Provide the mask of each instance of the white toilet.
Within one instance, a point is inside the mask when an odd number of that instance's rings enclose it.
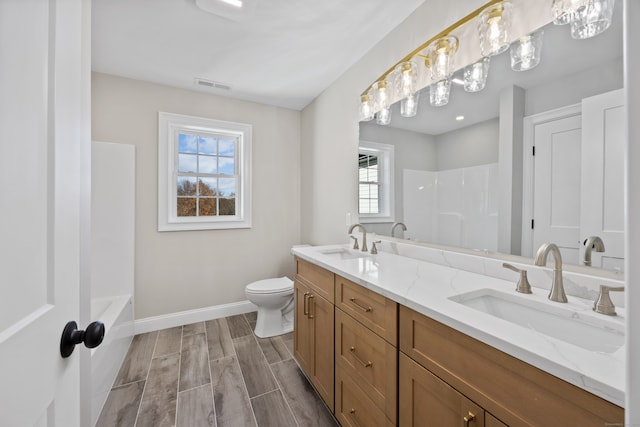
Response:
[[[257,322],[254,330],[256,335],[261,338],[265,338],[287,333],[293,331],[294,299],[294,288],[293,281],[286,277],[266,279],[248,284],[245,289],[246,298],[258,307]]]

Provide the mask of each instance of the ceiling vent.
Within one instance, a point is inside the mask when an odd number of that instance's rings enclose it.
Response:
[[[204,79],[199,78],[195,78],[194,81],[195,84],[199,85],[216,89],[226,90],[230,90],[231,88],[230,86],[222,83]]]

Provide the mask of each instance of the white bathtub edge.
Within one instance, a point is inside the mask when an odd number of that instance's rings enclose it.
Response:
[[[134,326],[135,334],[145,333],[192,323],[221,318],[233,315],[248,313],[253,311],[257,311],[257,306],[247,300],[238,302],[190,310],[134,320]]]

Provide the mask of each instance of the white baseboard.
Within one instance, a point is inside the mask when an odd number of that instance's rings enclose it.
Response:
[[[151,317],[135,320],[134,324],[135,334],[139,334],[182,325],[209,320],[256,311],[258,307],[249,301],[245,300],[239,302],[173,313],[165,315]]]

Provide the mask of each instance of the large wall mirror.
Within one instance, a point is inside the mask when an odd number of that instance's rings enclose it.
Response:
[[[408,118],[400,116],[400,101],[391,106],[391,123],[382,127],[375,120],[360,122],[360,220],[370,232],[385,235],[394,237],[427,243],[532,257],[542,242],[553,242],[560,245],[564,263],[621,271],[623,266],[624,204],[624,157],[623,54],[622,1],[616,1],[611,26],[602,34],[583,40],[573,39],[568,28],[550,23],[544,26],[542,54],[540,64],[528,71],[511,70],[509,51],[492,57],[485,89],[474,93],[465,92],[461,83],[464,64],[457,64],[447,105],[436,107],[429,104],[429,86],[419,91],[419,108],[416,116]],[[374,172],[381,181],[373,192],[370,175]],[[376,219],[376,209],[385,214]]]

